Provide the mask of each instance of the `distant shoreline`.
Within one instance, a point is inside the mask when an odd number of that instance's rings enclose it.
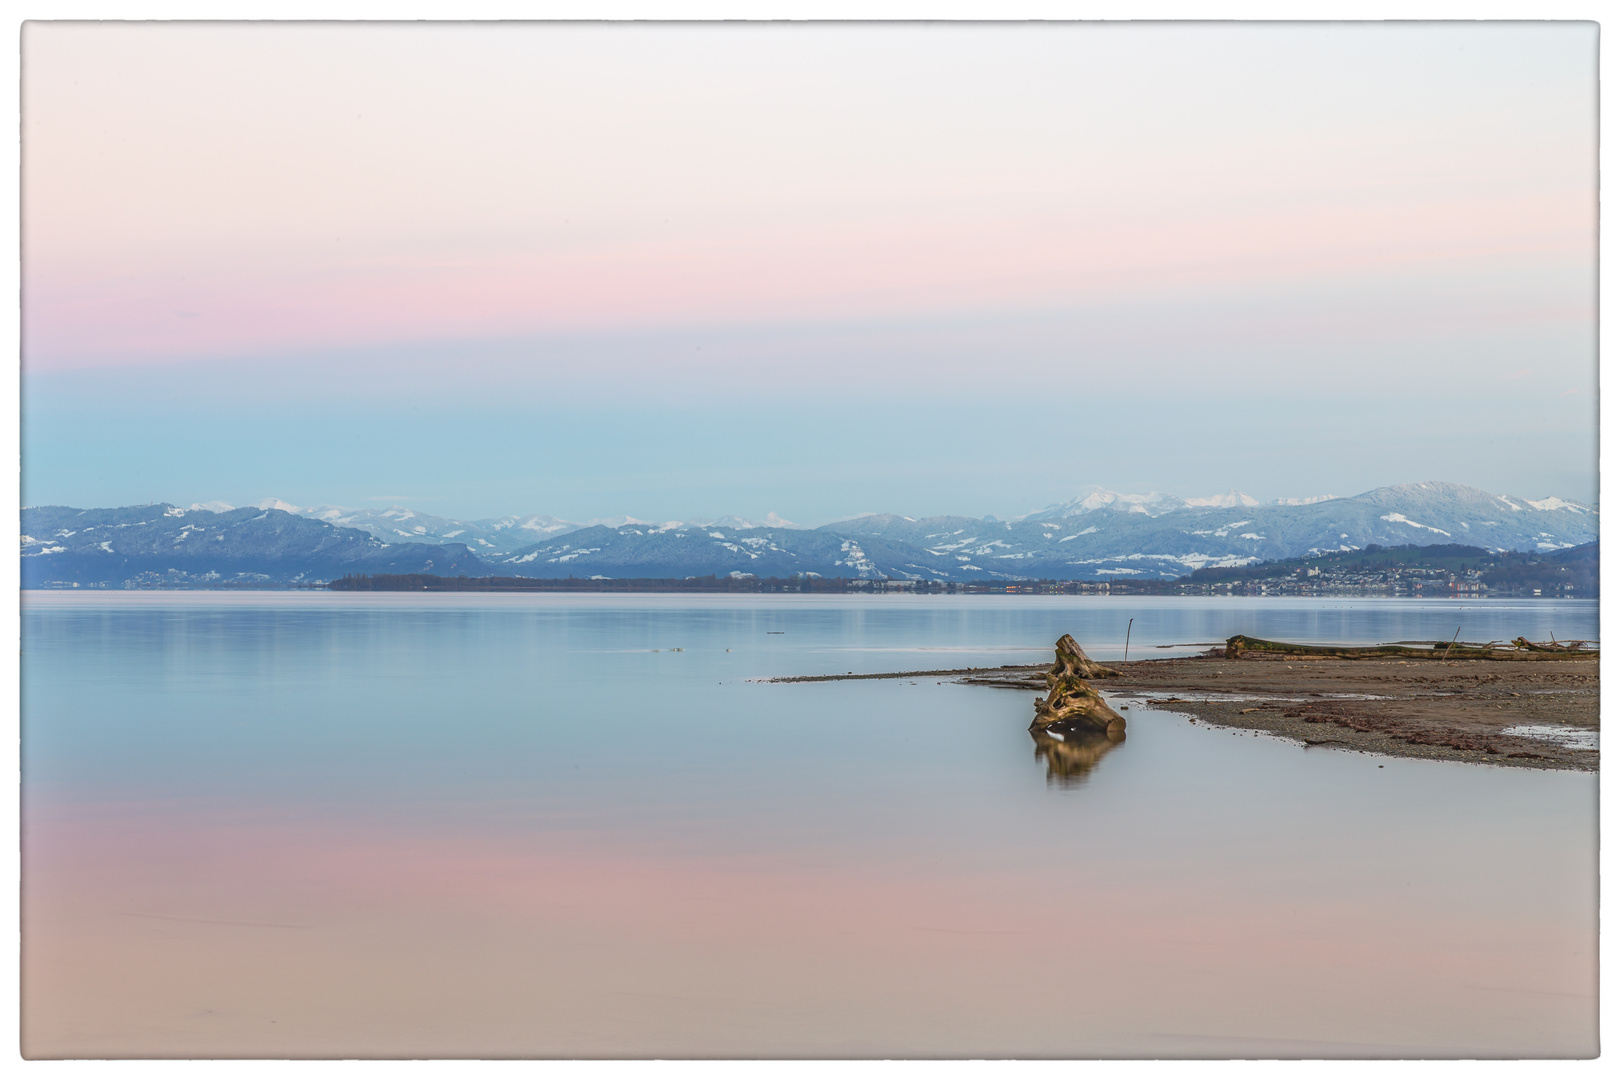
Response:
[[[477,584],[343,586],[328,582],[176,583],[130,586],[95,582],[84,584],[23,584],[18,591],[35,594],[134,594],[168,592],[213,593],[354,592],[421,593],[574,593],[728,595],[793,594],[830,595],[1032,596],[1157,597],[1179,599],[1394,599],[1428,601],[1464,601],[1516,599],[1597,601],[1597,596],[1561,593],[1542,596],[1517,592],[1480,593],[1418,592],[1411,593],[1377,589],[1324,591],[1304,594],[1260,591],[1203,592],[1160,587],[1158,582],[1024,582],[1008,584],[998,582],[914,583],[856,579],[842,584],[824,579],[815,584],[766,580],[715,584],[639,579],[574,580],[566,579],[523,579],[523,584],[512,586]]]
[[[718,576],[675,578],[605,578],[445,577],[426,574],[404,575],[354,575],[336,579],[324,586],[333,591],[569,592],[821,593],[1010,594],[1101,595],[1124,592],[1148,593],[1141,586],[1162,584],[1157,582],[1115,583],[1107,581],[1006,581],[938,582],[861,578]]]
[[[1265,584],[1221,589],[1183,579],[1167,580],[1065,580],[1043,579],[1009,581],[1002,579],[951,582],[864,578],[717,576],[670,578],[532,578],[511,576],[453,577],[428,574],[346,575],[323,586],[333,591],[567,592],[913,594],[940,595],[981,594],[1008,595],[1192,596],[1405,597],[1432,599],[1468,599],[1517,596],[1541,597],[1542,589],[1425,587],[1355,586],[1289,591]],[[1587,591],[1548,591],[1548,598],[1594,598]]]

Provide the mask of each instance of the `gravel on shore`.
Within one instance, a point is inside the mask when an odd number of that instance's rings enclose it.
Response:
[[[1136,704],[1179,713],[1208,724],[1269,733],[1310,746],[1333,747],[1389,755],[1523,767],[1594,771],[1598,770],[1599,682],[1597,657],[1491,660],[1445,660],[1351,659],[1246,655],[1242,660],[1209,655],[1110,663],[1121,675],[1095,681],[1116,707]],[[768,681],[794,682],[884,678],[951,677],[959,683],[1045,693],[1044,665],[799,677]]]

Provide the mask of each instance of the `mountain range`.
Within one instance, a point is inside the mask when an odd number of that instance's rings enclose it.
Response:
[[[1556,498],[1532,500],[1441,481],[1381,488],[1348,498],[1331,496],[1264,503],[1240,492],[1190,499],[1159,493],[1132,496],[1092,487],[1072,499],[1015,519],[869,514],[807,530],[776,518],[653,523],[627,518],[579,524],[540,514],[473,520],[448,519],[401,507],[378,510],[296,506],[274,500],[242,509],[216,503],[95,509],[33,507],[22,510],[23,585],[37,587],[314,582],[352,573],[416,573],[558,577],[824,576],[948,581],[1018,579],[1174,578],[1194,570],[1383,544],[1462,543],[1493,550],[1550,551],[1590,542],[1599,534],[1597,508]]]
[[[217,511],[155,504],[111,509],[33,507],[22,510],[22,584],[24,588],[171,584],[194,586],[313,582],[352,573],[488,573],[487,567],[462,546],[420,542],[389,545],[360,529],[344,528],[277,509],[242,508]]]

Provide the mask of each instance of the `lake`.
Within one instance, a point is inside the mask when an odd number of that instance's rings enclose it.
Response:
[[[914,670],[1044,661],[1065,631],[1099,660],[1132,657],[1186,655],[1233,634],[1319,642],[1598,637],[1598,605],[1588,601],[980,596],[949,597],[26,592],[23,599],[23,1050],[30,1056],[1092,1057],[1587,1056],[1597,1052],[1597,776],[1373,757],[1204,727],[1166,710],[1132,707],[1127,739],[1076,783],[1053,778],[1028,732],[1032,695],[926,679],[766,684],[775,675]]]

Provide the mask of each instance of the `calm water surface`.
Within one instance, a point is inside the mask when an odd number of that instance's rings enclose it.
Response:
[[[1318,642],[1598,636],[1593,602],[1002,597],[683,597],[28,593],[23,612],[24,1048],[32,1056],[178,1055],[915,1056],[1591,1055],[1597,1048],[1597,786],[1595,776],[1376,758],[1203,728],[1169,712],[1132,708],[1128,739],[1088,771],[1030,738],[1031,694],[913,680],[782,685],[753,681],[769,675],[926,669],[1039,661],[1067,631],[1098,659],[1119,658],[1131,617],[1131,657],[1178,655],[1235,633]]]

